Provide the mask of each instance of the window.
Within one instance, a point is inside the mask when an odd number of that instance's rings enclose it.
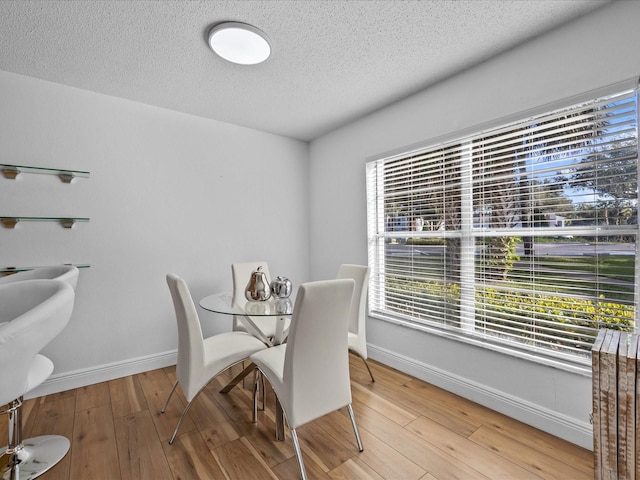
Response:
[[[369,264],[372,268],[369,295],[370,315],[419,328],[434,328],[452,335],[530,357],[568,364],[589,365],[592,343],[600,327],[633,331],[637,315],[638,283],[636,276],[636,250],[638,227],[637,83],[627,90],[578,103],[447,142],[369,162],[367,168]]]

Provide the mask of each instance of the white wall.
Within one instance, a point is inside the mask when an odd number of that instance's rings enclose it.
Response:
[[[366,221],[365,164],[367,159],[476,126],[640,75],[640,31],[637,27],[640,16],[640,2],[616,2],[592,14],[380,111],[310,142],[310,162],[311,274],[314,279],[334,276],[334,266],[343,262],[367,263]],[[529,423],[587,448],[592,448],[589,414],[591,410],[591,379],[588,373],[578,374],[533,363],[441,337],[369,318],[367,335],[371,357]]]
[[[177,340],[175,317],[164,275],[172,271],[188,281],[195,301],[212,292],[232,289],[230,264],[234,261],[268,260],[271,273],[289,276],[297,284],[308,279],[308,143],[127,101],[0,71],[0,141],[3,163],[90,171],[90,179],[76,179],[68,186],[55,176],[21,173],[15,181],[0,177],[0,216],[69,216],[90,217],[90,221],[66,230],[56,223],[22,222],[13,230],[0,226],[0,267],[84,263],[91,266],[80,271],[74,312],[68,327],[44,351],[55,363],[54,376],[30,396],[74,387],[174,363]],[[231,321],[200,310],[207,334],[230,329]]]

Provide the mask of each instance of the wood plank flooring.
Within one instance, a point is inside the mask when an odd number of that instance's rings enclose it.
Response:
[[[170,367],[26,401],[24,411],[24,437],[53,433],[68,436],[72,448],[63,461],[40,478],[44,480],[215,479],[236,480],[259,479],[297,479],[299,473],[291,440],[288,435],[285,442],[275,442],[274,403],[273,392],[268,389],[267,408],[259,413],[258,425],[252,424],[250,382],[223,395],[218,392],[235,371],[221,375],[195,401],[173,445],[167,444],[186,402],[179,387],[164,415],[160,410],[175,379],[175,367]],[[593,453],[370,360],[376,381],[372,384],[360,359],[351,356],[353,405],[365,450],[358,453],[352,428],[346,410],[333,413],[297,429],[309,479],[335,480],[386,479],[399,480],[540,479],[577,480],[593,478]],[[1,443],[6,443],[6,421],[3,417],[0,427]]]

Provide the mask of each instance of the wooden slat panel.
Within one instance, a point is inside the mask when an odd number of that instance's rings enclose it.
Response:
[[[607,434],[607,445],[605,461],[605,478],[609,480],[617,480],[618,476],[618,464],[617,460],[618,452],[618,431],[617,427],[618,417],[617,412],[618,406],[617,383],[617,355],[620,338],[620,331],[615,330],[611,332],[611,340],[605,355],[605,359],[608,382],[607,389],[605,393],[607,397],[607,408],[606,412],[607,424],[606,430]]]
[[[626,405],[627,425],[626,435],[627,441],[627,451],[626,455],[627,459],[627,476],[628,480],[636,480],[636,456],[635,452],[636,448],[636,424],[637,420],[636,413],[636,390],[638,382],[636,364],[636,359],[639,343],[639,335],[630,335],[627,356],[625,364],[628,388],[627,389],[627,407]]]
[[[617,471],[619,480],[629,480],[627,469],[627,440],[626,436],[628,416],[627,415],[627,403],[628,379],[626,373],[626,364],[629,336],[626,332],[620,332],[617,357],[617,445]]]
[[[600,456],[601,480],[612,480],[611,475],[609,444],[611,438],[609,428],[609,412],[611,399],[609,393],[611,378],[609,372],[611,367],[608,353],[613,339],[613,331],[607,330],[600,353],[599,382],[600,410],[597,412],[600,417],[600,428],[599,433],[601,449]]]
[[[640,335],[606,329],[601,329],[592,348],[593,424],[594,458],[595,463],[594,476],[595,480],[633,480],[640,479],[640,403],[638,399],[640,395]]]
[[[617,451],[618,455],[617,476],[618,480],[635,480],[636,474],[635,436],[636,422],[636,360],[639,336],[621,332],[617,361],[618,373],[617,377],[618,383],[618,424]]]
[[[600,369],[601,353],[606,333],[606,329],[600,329],[592,348],[592,402],[593,406],[592,410],[593,436],[594,466],[594,480],[602,480],[602,464],[601,429],[601,413],[600,392],[602,387],[600,383],[600,378],[601,374]]]
[[[636,378],[636,383],[635,390],[636,394],[635,415],[635,456],[634,454],[635,462],[635,471],[636,479],[640,479],[640,399],[639,401],[640,393],[640,383]],[[640,374],[640,343],[639,343],[636,355],[636,371],[639,376]]]

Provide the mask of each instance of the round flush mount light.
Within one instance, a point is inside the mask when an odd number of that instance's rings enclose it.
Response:
[[[254,65],[265,61],[270,55],[271,51],[271,47],[264,33],[257,28],[251,25],[238,22],[226,22],[214,26],[210,31],[208,41],[210,48],[218,55],[224,59],[231,62],[244,65]]]

